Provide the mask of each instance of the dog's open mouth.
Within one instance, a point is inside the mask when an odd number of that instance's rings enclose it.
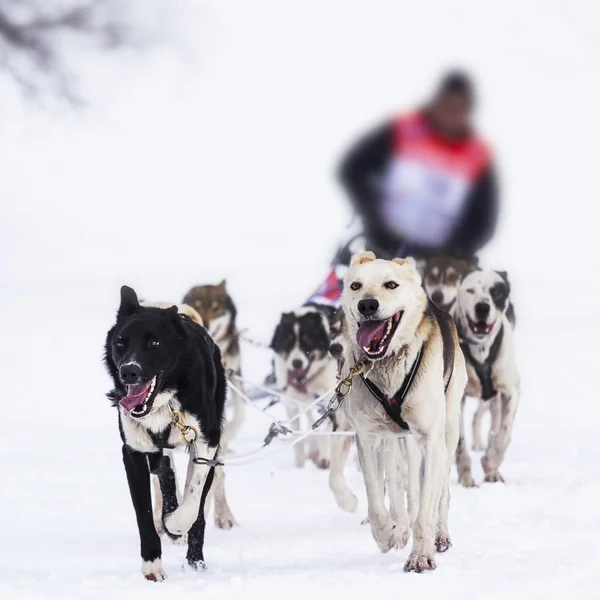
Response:
[[[149,381],[143,383],[128,385],[126,386],[127,396],[121,399],[119,403],[124,410],[125,414],[136,418],[142,418],[148,415],[152,411],[153,404],[162,383],[162,373],[159,373]]]
[[[307,374],[308,368],[304,369],[288,369],[287,376],[288,384],[297,390],[301,392],[306,393],[307,379]]]
[[[366,357],[372,360],[382,358],[386,353],[392,338],[402,318],[403,311],[399,311],[387,319],[375,321],[371,320],[362,322],[359,326],[356,337],[357,342]]]
[[[488,323],[487,320],[483,321],[473,321],[467,316],[469,327],[473,333],[479,336],[488,335],[492,330],[495,324],[495,322]]]

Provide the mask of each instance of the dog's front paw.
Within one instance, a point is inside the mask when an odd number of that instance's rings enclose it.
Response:
[[[438,553],[442,553],[447,551],[452,547],[452,543],[448,534],[438,534],[435,541],[435,548]]]
[[[489,483],[493,483],[500,482],[504,483],[504,479],[501,474],[497,471],[494,472],[486,473],[484,477],[484,481]]]
[[[404,566],[404,572],[412,572],[421,573],[427,571],[431,571],[436,569],[436,564],[433,556],[422,553],[412,552]]]
[[[224,510],[215,511],[215,526],[220,529],[229,530],[238,525],[231,511],[228,506]]]
[[[339,508],[346,512],[353,513],[356,511],[358,504],[358,498],[353,492],[348,489],[342,491],[335,494],[335,499]]]
[[[187,569],[197,572],[207,571],[207,566],[204,560],[188,560],[187,563]],[[186,567],[184,564],[184,569],[186,569]]]
[[[326,470],[330,468],[330,460],[325,458],[320,458],[315,463],[318,469]]]
[[[162,582],[168,577],[162,567],[162,562],[160,558],[151,561],[144,561],[142,565],[142,572],[146,580],[157,582]]]
[[[370,521],[372,534],[376,542],[379,549],[382,553],[387,553],[393,548],[397,546],[398,541],[396,537],[396,529],[391,519],[389,518],[379,518],[369,517]]]
[[[164,528],[171,538],[182,536],[188,532],[193,523],[193,518],[190,517],[189,511],[185,510],[185,507],[180,506],[176,510],[169,514],[164,519]]]
[[[404,526],[404,527],[400,526],[396,526],[395,532],[395,536],[396,542],[395,547],[398,549],[403,549],[407,544],[410,538],[411,531],[408,525]]]
[[[470,471],[464,471],[460,473],[459,472],[459,476],[458,480],[460,485],[467,488],[471,488],[476,487],[475,482],[472,475]]]

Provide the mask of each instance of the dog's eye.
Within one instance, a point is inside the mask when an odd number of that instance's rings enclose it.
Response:
[[[475,292],[476,291],[472,288],[470,288],[465,291],[470,294],[474,294]]]
[[[395,289],[399,286],[398,285],[396,282],[392,281],[389,281],[385,283],[384,282],[384,287],[391,290]]]
[[[160,342],[157,340],[150,340],[149,343],[149,347],[156,347],[160,346]]]
[[[212,302],[211,307],[213,310],[217,309],[219,305],[218,304],[216,301],[214,302]]]
[[[117,348],[122,349],[123,349],[125,345],[123,341],[121,340],[117,340],[115,344]]]
[[[353,282],[350,286],[350,288],[354,291],[361,289],[362,285],[361,283],[357,282]]]

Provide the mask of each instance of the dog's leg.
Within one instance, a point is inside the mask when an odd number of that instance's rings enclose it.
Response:
[[[412,434],[404,437],[405,448],[407,459],[407,506],[411,529],[414,525],[418,514],[420,493],[420,486],[421,452],[416,439]]]
[[[225,491],[225,473],[222,467],[216,467],[214,477],[213,490],[214,488],[215,516],[215,524],[218,528],[227,530],[237,525],[237,523],[228,504]]]
[[[322,436],[309,436],[307,443],[308,445],[308,457],[316,466],[320,468],[319,463],[321,459],[321,441],[319,438]],[[308,421],[309,428],[313,422],[314,424],[315,418],[312,410],[307,413]]]
[[[435,569],[434,546],[441,494],[445,479],[445,473],[448,461],[448,454],[443,430],[433,429],[426,433],[421,441],[423,452],[423,481],[419,511],[413,533],[413,547],[404,568],[407,571],[421,572]]]
[[[331,462],[331,457],[332,437],[340,437],[336,436],[320,435],[322,436],[317,436],[319,444],[319,459],[316,464],[319,469],[329,469]],[[331,431],[331,425],[328,425],[327,430]]]
[[[384,502],[384,490],[382,456],[379,457],[381,441],[374,436],[357,434],[356,439],[358,454],[364,478],[368,503],[368,516],[372,534],[381,552],[386,553],[397,544],[394,533],[394,525]]]
[[[164,533],[162,518],[162,494],[158,477],[155,474],[150,477],[152,478],[154,493],[154,502],[153,517],[154,523],[156,530],[159,535]]]
[[[488,401],[490,407],[491,417],[491,423],[489,432],[487,449],[484,455],[481,459],[481,463],[484,470],[484,481],[489,482],[494,482],[503,481],[501,475],[497,472],[498,464],[497,437],[500,432],[502,417],[502,401],[499,393]]]
[[[351,445],[351,436],[334,436],[331,442],[331,464],[329,476],[329,485],[332,492],[339,507],[346,512],[355,513],[358,503],[358,499],[348,486],[344,475],[344,471]]]
[[[485,447],[482,436],[482,419],[488,407],[486,402],[479,400],[478,405],[473,417],[472,428],[473,442],[472,449],[475,451],[481,451],[485,450]]]
[[[142,572],[147,580],[162,581],[167,577],[162,567],[160,538],[155,528],[153,519],[150,476],[147,455],[133,450],[124,444],[122,450],[123,459],[132,500],[136,514],[140,538],[142,565]]]
[[[245,414],[245,401],[239,393],[230,388],[229,390],[230,396],[233,401],[233,408],[234,410],[232,419],[227,424],[227,430],[229,439],[233,439],[239,431],[243,423]],[[235,386],[244,392],[244,384],[239,379],[235,379],[234,382]],[[234,372],[238,377],[241,377],[241,371],[238,367]]]
[[[456,463],[458,475],[458,480],[461,485],[465,487],[475,487],[475,483],[471,471],[471,459],[469,455],[465,439],[464,418],[466,397],[463,395],[461,402],[459,428],[459,435],[458,444],[456,450]]]
[[[505,454],[511,439],[512,429],[519,401],[519,393],[517,389],[514,389],[509,392],[501,394],[496,400],[499,404],[500,416],[500,425],[494,437],[494,446],[488,450],[482,459],[482,465],[484,469],[486,482],[491,482],[504,481],[498,470],[504,459]]]
[[[445,441],[447,452],[447,460],[439,508],[439,515],[435,543],[436,551],[441,553],[447,551],[452,545],[449,533],[448,524],[448,518],[450,502],[450,475],[455,454],[456,454],[460,436],[460,421],[457,422],[456,413],[451,414],[450,408],[447,408]]]
[[[202,491],[198,508],[197,516],[190,529],[188,535],[188,548],[186,558],[189,566],[194,570],[204,570],[206,567],[204,559],[203,550],[206,522],[204,504],[213,482],[215,468],[210,468],[201,487]]]
[[[164,526],[164,518],[169,514],[176,510],[182,500],[178,484],[173,453],[171,450],[165,450],[160,454],[149,454],[149,460],[150,470],[154,478],[158,478],[161,502],[160,503],[160,518],[162,525],[162,530],[165,531]],[[174,544],[185,544],[185,536],[181,535],[174,535],[166,530],[168,536]]]
[[[382,456],[385,462],[385,469],[387,476],[387,490],[389,499],[390,511],[390,515],[396,530],[394,530],[397,548],[404,548],[406,545],[410,536],[410,521],[406,508],[404,483],[405,479],[404,473],[403,448],[403,440],[393,438],[385,440],[382,444]]]
[[[299,411],[296,406],[288,402],[284,402],[288,417],[291,421],[290,422],[291,428],[296,431],[300,430],[300,420],[297,416]],[[300,442],[294,446],[295,458],[295,466],[298,468],[303,468],[306,462],[306,458],[304,448],[304,442]]]
[[[166,531],[174,535],[182,535],[188,532],[197,519],[201,500],[204,502],[203,492],[206,487],[205,482],[210,470],[210,466],[203,464],[194,464],[190,456],[190,463],[188,466],[188,475],[183,500],[179,507],[164,518],[164,526]],[[215,457],[217,453],[217,447],[210,447],[198,440],[196,442],[199,456],[211,459]],[[207,494],[210,487],[206,489]],[[204,520],[204,513],[202,517]]]

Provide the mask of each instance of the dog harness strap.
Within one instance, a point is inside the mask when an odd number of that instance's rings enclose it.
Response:
[[[361,378],[370,392],[382,405],[392,420],[405,430],[409,430],[409,425],[404,420],[401,415],[401,409],[404,400],[411,387],[421,362],[423,346],[419,350],[416,358],[409,372],[398,391],[391,398],[387,398],[382,392],[377,385],[370,381],[361,373]]]
[[[461,339],[461,348],[466,359],[473,367],[480,382],[482,390],[482,400],[487,401],[496,396],[497,392],[494,386],[492,378],[492,369],[495,362],[498,357],[502,343],[503,337],[503,324],[491,346],[487,359],[482,363],[478,362],[472,355],[470,346]]]
[[[444,388],[444,392],[447,392],[449,386],[453,375],[454,367],[454,360],[452,363],[450,374],[446,383],[445,384]]]

